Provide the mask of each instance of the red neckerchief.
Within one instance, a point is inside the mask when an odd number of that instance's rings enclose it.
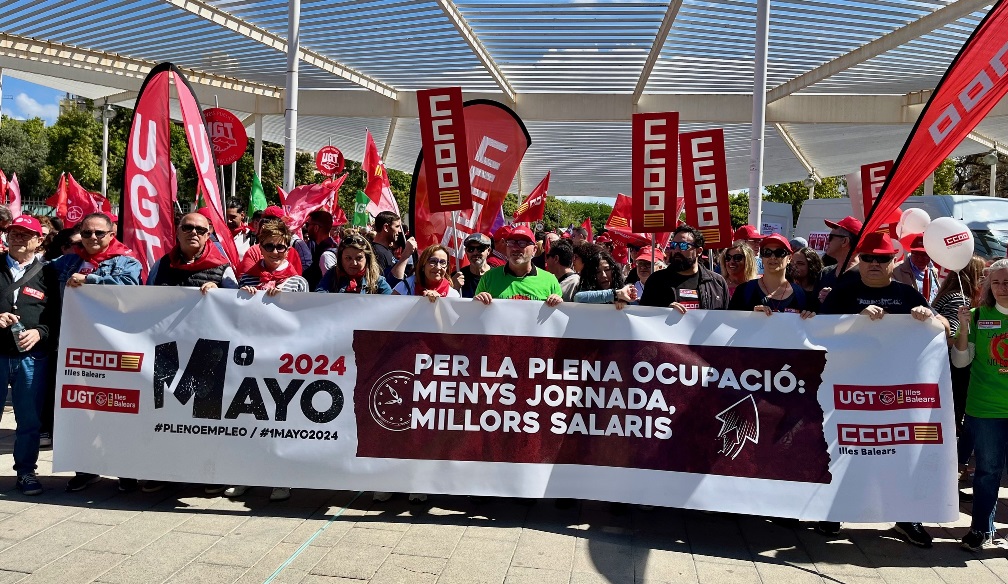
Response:
[[[363,277],[365,273],[365,270],[361,270],[358,274],[351,274],[347,271],[346,274],[349,279],[349,281],[346,287],[346,291],[350,293],[354,293],[358,291],[363,285]]]
[[[442,297],[446,297],[451,287],[448,278],[442,278],[439,284],[435,287],[430,289],[434,290]],[[416,280],[416,288],[415,295],[423,295],[428,288],[424,288],[420,283],[418,277]]]
[[[229,260],[223,254],[212,241],[208,241],[204,247],[203,251],[192,263],[186,263],[182,261],[183,256],[179,249],[177,244],[169,253],[170,267],[189,272],[197,272],[218,267],[219,266],[229,264]]]
[[[96,266],[104,261],[117,256],[128,256],[133,257],[133,253],[131,249],[126,246],[113,237],[112,241],[106,249],[94,255],[88,254],[82,247],[76,247],[75,250],[78,256],[82,258],[85,262],[89,262]]]
[[[251,229],[245,224],[241,224],[238,228],[231,229],[232,239],[240,234],[243,234],[249,231]]]
[[[254,276],[259,278],[260,283],[257,288],[263,290],[274,288],[279,284],[291,277],[299,275],[294,269],[288,260],[286,268],[271,271],[267,271],[264,266],[264,260],[261,260],[246,272],[246,275]]]

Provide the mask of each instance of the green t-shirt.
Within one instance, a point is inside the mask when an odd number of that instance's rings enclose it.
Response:
[[[551,294],[562,295],[562,291],[559,283],[555,276],[551,273],[533,266],[532,270],[528,275],[520,277],[511,272],[507,264],[491,269],[482,276],[476,289],[475,294],[488,291],[494,299],[517,299],[545,301]]]
[[[966,413],[971,416],[981,418],[1008,418],[1008,315],[1003,314],[995,308],[982,306],[971,311],[970,331],[968,337],[969,342],[975,345],[975,356],[971,364],[969,385],[966,406]]]

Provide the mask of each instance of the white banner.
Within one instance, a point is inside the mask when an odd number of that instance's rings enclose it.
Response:
[[[948,360],[943,332],[937,325],[894,314],[877,323],[859,316],[818,316],[804,322],[794,315],[692,310],[684,316],[666,309],[563,304],[554,310],[536,301],[495,301],[489,306],[467,300],[285,293],[274,298],[216,289],[204,297],[195,289],[87,286],[66,291],[60,347],[54,468],[168,481],[529,497],[569,497],[832,521],[953,521],[958,515],[954,430]]]

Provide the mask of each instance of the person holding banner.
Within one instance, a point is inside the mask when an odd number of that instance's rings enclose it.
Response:
[[[869,317],[871,321],[881,320],[888,314],[909,314],[919,321],[928,322],[934,321],[943,326],[948,336],[950,328],[947,320],[930,309],[927,301],[914,287],[895,281],[893,277],[897,252],[888,234],[877,232],[865,234],[857,249],[859,268],[848,277],[843,277],[825,299],[820,312],[824,314],[858,314]],[[897,522],[894,529],[910,543],[919,547],[928,548],[932,546],[932,537],[920,523]],[[815,528],[817,532],[830,536],[837,535],[842,527],[839,522],[820,522]]]
[[[565,302],[574,301],[574,296],[578,289],[580,282],[580,276],[572,267],[575,258],[574,251],[568,240],[551,244],[549,251],[546,254],[545,269],[554,275],[560,284],[562,291],[562,297]]]
[[[990,548],[1001,547],[995,532],[994,521],[1001,479],[1008,451],[1008,381],[1002,373],[1008,365],[1003,339],[1008,329],[1008,260],[1000,259],[991,265],[980,305],[971,310],[968,306],[960,306],[956,312],[959,325],[950,357],[954,367],[970,367],[970,377],[965,410],[965,426],[973,438],[976,466],[973,482],[973,500],[971,530],[962,538],[961,547],[975,552]]]
[[[616,310],[621,310],[628,304],[637,300],[636,289],[633,285],[624,285],[624,277],[619,266],[608,251],[604,250],[594,257],[592,261],[586,264],[580,274],[580,283],[577,292],[574,296],[574,302],[597,304],[615,304]]]
[[[463,245],[468,265],[456,272],[453,276],[453,284],[459,291],[462,298],[471,298],[475,296],[475,291],[483,275],[491,269],[487,261],[492,241],[486,234],[476,232],[471,234],[465,238]]]
[[[759,244],[760,256],[763,260],[764,272],[758,277],[738,286],[732,296],[728,306],[728,310],[738,310],[762,312],[768,316],[776,312],[799,313],[804,320],[814,316],[817,303],[807,295],[801,287],[788,281],[785,276],[792,252],[788,240],[779,234],[772,234],[761,239]]]
[[[379,262],[367,239],[351,230],[344,234],[337,249],[338,264],[326,273],[315,292],[330,293],[386,294],[392,294],[392,289],[381,273]]]
[[[757,277],[756,255],[746,241],[740,240],[735,242],[721,254],[720,261],[721,273],[727,283],[729,295],[733,295],[737,287]]]
[[[210,223],[202,214],[193,212],[185,215],[180,219],[176,232],[176,245],[156,263],[148,274],[147,285],[154,285],[198,287],[204,295],[212,288],[238,288],[238,282],[227,258],[216,244],[209,243]]]
[[[544,270],[538,270],[531,262],[535,247],[534,235],[528,227],[521,226],[511,230],[504,241],[508,251],[507,264],[490,270],[483,275],[477,288],[474,299],[488,305],[495,299],[518,299],[543,301],[552,308],[563,302],[561,287],[555,276]]]
[[[40,446],[41,414],[44,401],[43,392],[46,386],[47,362],[55,343],[60,322],[58,284],[54,270],[44,268],[44,262],[35,255],[42,242],[42,229],[37,219],[23,214],[13,221],[7,232],[9,249],[1,254],[0,287],[0,328],[5,329],[0,335],[0,404],[6,403],[8,387],[10,388],[16,422],[13,454],[17,488],[23,495],[40,495],[44,490],[35,473]]]
[[[291,232],[282,221],[272,221],[261,224],[259,234],[260,242],[258,246],[262,251],[263,257],[239,278],[238,284],[240,288],[251,295],[255,295],[260,290],[264,290],[268,296],[274,296],[283,291],[290,292],[309,292],[308,284],[287,258],[293,236]]]
[[[112,221],[109,216],[103,213],[93,213],[84,217],[80,224],[81,244],[75,248],[76,253],[69,253],[53,261],[51,265],[56,272],[60,287],[61,297],[65,287],[79,287],[85,285],[141,285],[141,262],[134,256],[134,252],[115,238]],[[67,483],[66,490],[71,492],[83,490],[100,479],[97,474],[78,472]],[[119,490],[123,492],[134,491],[137,487],[136,479],[119,477]]]
[[[729,300],[727,284],[722,276],[699,265],[697,260],[703,253],[705,240],[703,234],[693,226],[681,225],[674,232],[666,254],[668,267],[652,274],[645,285],[641,305],[647,306],[670,307],[683,314],[690,309],[722,310],[727,308]]]
[[[417,273],[404,279],[392,291],[392,295],[415,296],[426,296],[431,303],[442,297],[450,297],[461,298],[460,293],[451,286],[450,280],[447,276],[449,252],[445,247],[437,244],[427,247],[419,256]]]

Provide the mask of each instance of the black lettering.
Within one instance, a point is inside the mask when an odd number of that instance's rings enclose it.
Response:
[[[241,383],[225,415],[225,419],[235,419],[242,414],[253,414],[257,420],[264,421],[268,420],[267,410],[256,379],[252,377],[245,377]]]
[[[274,417],[275,421],[286,421],[288,406],[297,392],[304,383],[304,379],[294,379],[289,382],[285,390],[281,390],[278,381],[272,378],[265,378],[264,381],[276,405],[275,413]]]
[[[316,380],[307,386],[303,392],[300,401],[302,411],[306,418],[316,423],[328,423],[337,417],[341,411],[344,404],[344,399],[343,394],[338,385],[331,381],[327,380]],[[329,409],[324,412],[320,412],[315,409],[312,402],[314,396],[320,392],[328,392],[332,399],[332,403]]]
[[[229,341],[198,339],[181,378],[173,391],[177,400],[184,405],[193,397],[193,418],[221,420],[221,412]],[[164,390],[172,384],[180,367],[176,341],[157,345],[155,349],[154,384],[155,408],[161,408],[164,404]]]

